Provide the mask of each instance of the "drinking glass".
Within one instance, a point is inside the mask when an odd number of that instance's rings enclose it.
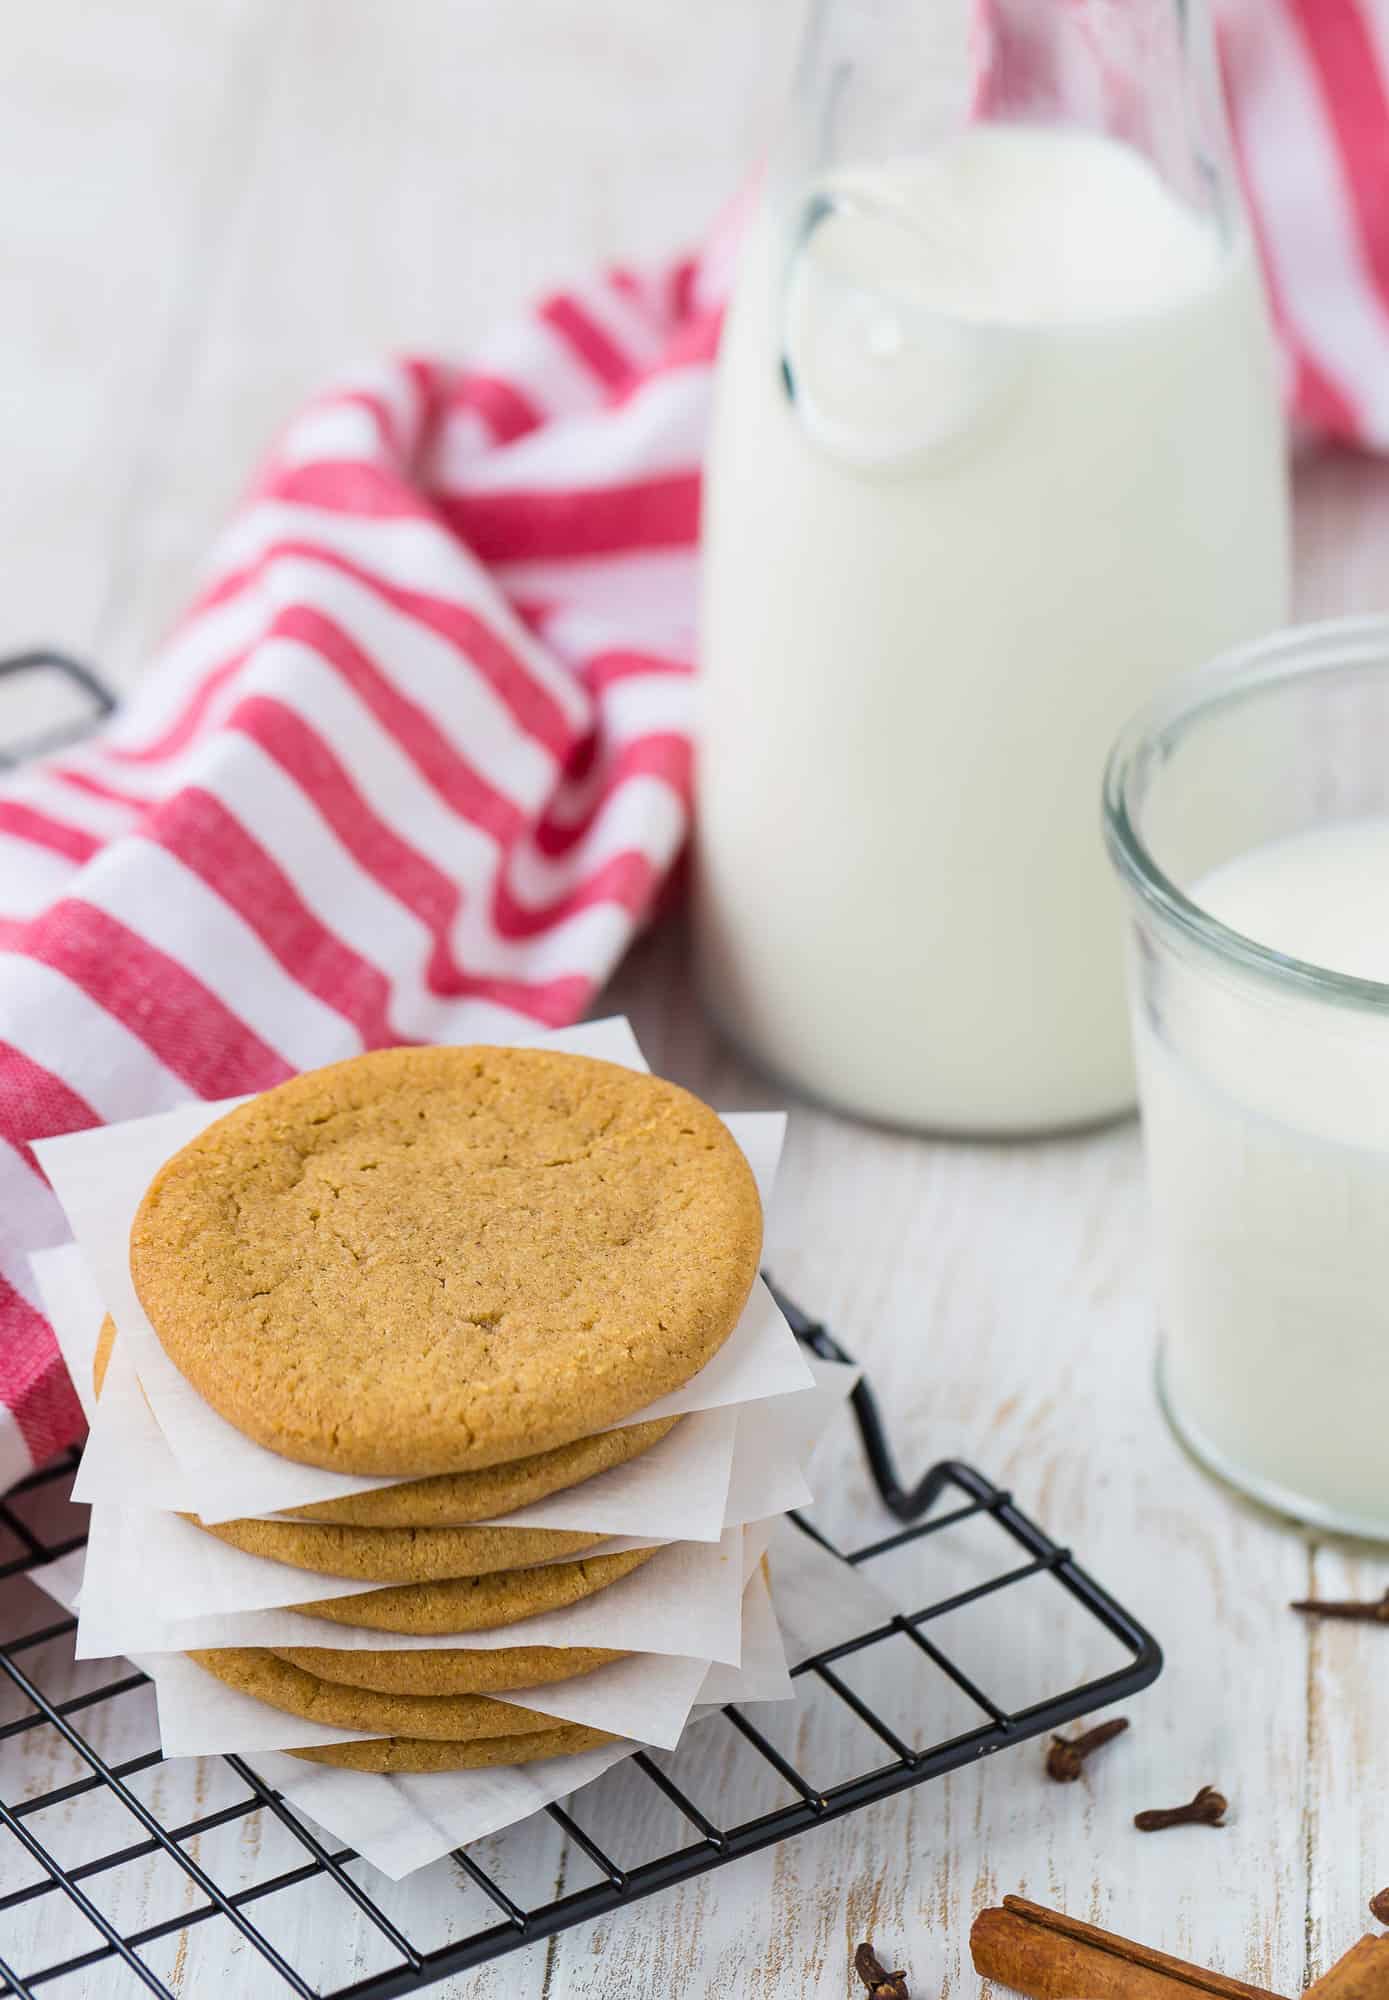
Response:
[[[1159,1387],[1172,1424],[1199,1459],[1242,1491],[1304,1522],[1347,1532],[1389,1538],[1389,986],[1280,951],[1279,923],[1334,925],[1389,966],[1367,927],[1383,914],[1389,845],[1389,620],[1374,617],[1303,629],[1245,649],[1162,696],[1120,736],[1104,784],[1108,847],[1126,893],[1133,1018],[1150,1189],[1155,1283],[1162,1333]],[[1241,934],[1212,912],[1218,870],[1256,861],[1261,938]]]

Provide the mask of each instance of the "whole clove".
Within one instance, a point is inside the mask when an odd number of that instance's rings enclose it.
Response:
[[[870,2000],[910,2000],[905,1970],[888,1972],[879,1959],[871,1943],[865,1941],[856,1948],[853,1960],[854,1969],[866,1988]]]
[[[1074,1782],[1080,1778],[1085,1761],[1096,1751],[1128,1729],[1129,1723],[1125,1717],[1111,1719],[1072,1739],[1054,1735],[1047,1754],[1045,1767],[1048,1777],[1059,1783]]]
[[[1142,1832],[1153,1832],[1172,1827],[1191,1825],[1221,1826],[1228,1808],[1228,1800],[1212,1786],[1203,1786],[1193,1799],[1186,1805],[1168,1809],[1154,1809],[1138,1813],[1134,1821],[1135,1827]]]
[[[1371,1914],[1382,1924],[1389,1926],[1389,1886],[1371,1898],[1369,1905]]]
[[[1329,1600],[1311,1599],[1295,1601],[1290,1608],[1301,1614],[1335,1620],[1389,1625],[1389,1590],[1379,1600]]]

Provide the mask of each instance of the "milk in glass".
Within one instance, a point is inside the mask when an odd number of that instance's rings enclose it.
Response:
[[[1324,970],[1386,984],[1383,1005],[1338,1006],[1321,995],[1204,968],[1200,976],[1158,978],[1136,1009],[1147,1156],[1152,1187],[1154,1273],[1164,1337],[1164,1385],[1175,1419],[1203,1455],[1263,1496],[1308,1520],[1389,1535],[1389,817],[1375,816],[1310,827],[1224,861],[1186,891],[1194,905],[1245,937]]]

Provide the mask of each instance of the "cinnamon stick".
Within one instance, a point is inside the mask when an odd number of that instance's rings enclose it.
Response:
[[[1302,2000],[1389,2000],[1389,1937],[1376,1937],[1367,1935],[1327,1973],[1307,1990]]]
[[[970,1938],[974,1968],[982,1976],[1037,2000],[1193,2000],[1193,1996],[1214,1996],[1214,2000],[1279,2000],[1268,1991],[1185,1962],[1016,1897],[1007,1897],[1002,1908],[985,1909],[975,1921]],[[1303,1995],[1303,2000],[1389,2000],[1389,1936],[1366,1936]]]
[[[1190,1964],[1011,1895],[1001,1908],[985,1909],[975,1921],[970,1938],[974,1967],[981,1976],[1039,2000],[1192,2000],[1195,1995],[1215,1996],[1215,2000],[1280,2000],[1266,1990]],[[1318,2000],[1367,2000],[1371,1989],[1359,1992],[1352,1988]]]

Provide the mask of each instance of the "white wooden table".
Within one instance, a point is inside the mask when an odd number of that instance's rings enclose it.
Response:
[[[1,649],[49,638],[91,656],[124,683],[137,672],[263,438],[306,389],[347,360],[402,343],[456,350],[531,288],[607,253],[658,250],[698,229],[754,157],[781,89],[798,0],[706,0],[699,8],[504,0],[206,0],[195,9],[171,0],[51,0],[7,13],[0,104]],[[439,1991],[587,2000],[734,1993],[784,2000],[846,1994],[851,1945],[870,1934],[921,1994],[978,1992],[964,1945],[976,1909],[1015,1890],[1291,1994],[1366,1928],[1365,1899],[1389,1878],[1389,1636],[1374,1630],[1304,1628],[1284,1607],[1294,1594],[1379,1592],[1389,1560],[1306,1543],[1216,1492],[1180,1455],[1155,1412],[1137,1132],[1018,1147],[927,1143],[797,1108],[770,1235],[774,1266],[870,1366],[908,1458],[961,1454],[1009,1485],[1161,1634],[1169,1651],[1165,1678],[1133,1708],[1134,1733],[1081,1788],[1047,1786],[1032,1750],[1004,1756]],[[1306,464],[1299,474],[1300,608],[1309,615],[1389,606],[1389,469],[1343,457]],[[680,937],[665,934],[638,948],[610,997],[632,1014],[655,1064],[727,1108],[772,1101],[712,1040],[692,1003]],[[215,1963],[208,1926],[170,1943],[162,1968],[187,1993],[266,1994],[270,1978],[242,1947]],[[862,1538],[881,1520],[847,1426],[825,1456],[828,1524]],[[1185,1797],[1209,1780],[1231,1793],[1233,1824],[1142,1841],[1128,1829],[1135,1808]],[[122,1872],[124,1915],[158,1901],[139,1865]],[[91,1995],[135,1990],[107,1967],[90,1975]],[[0,1750],[36,1761],[24,1780],[42,1788],[41,1746]],[[0,1921],[0,1954],[24,1934]],[[538,1836],[537,1871],[559,1865]]]

